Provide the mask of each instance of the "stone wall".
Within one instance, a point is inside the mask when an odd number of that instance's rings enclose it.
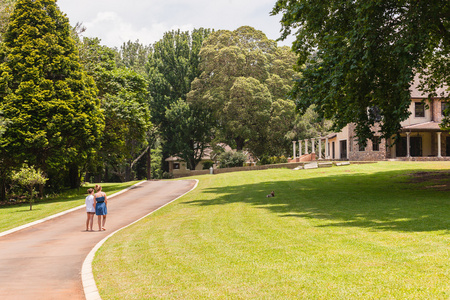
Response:
[[[215,169],[213,170],[214,174],[219,174],[233,172],[245,171],[264,170],[270,169],[281,168],[293,169],[299,166],[303,166],[306,162],[296,162],[294,163],[273,164],[271,165],[249,166],[243,167],[223,168]],[[173,174],[174,178],[178,178],[183,177],[201,175],[210,174],[210,170],[193,171],[189,171],[189,170],[184,173]]]
[[[348,127],[349,133],[349,149],[346,150],[350,152],[348,156],[350,161],[379,161],[387,159],[387,153],[389,150],[386,146],[386,140],[382,138],[379,144],[378,151],[373,151],[373,144],[372,140],[368,140],[364,151],[359,151],[359,145],[357,139],[355,135],[355,129],[356,125],[352,123],[353,124],[349,124],[349,129]],[[377,125],[371,129],[376,133],[381,128]]]

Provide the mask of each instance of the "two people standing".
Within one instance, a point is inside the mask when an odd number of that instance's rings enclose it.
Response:
[[[86,210],[87,214],[86,227],[86,231],[92,231],[94,214],[98,216],[98,223],[99,231],[106,230],[105,226],[107,211],[107,197],[105,192],[102,192],[102,188],[100,185],[96,185],[95,188],[96,193],[94,194],[94,190],[91,188],[86,191],[90,194],[86,197]]]

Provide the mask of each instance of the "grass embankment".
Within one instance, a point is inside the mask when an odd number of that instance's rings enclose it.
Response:
[[[87,194],[86,189],[95,187],[95,184],[89,184],[77,190],[72,190],[61,193],[57,195],[51,195],[42,199],[37,200],[33,203],[32,210],[30,210],[30,205],[26,203],[18,205],[14,205],[0,206],[0,232],[1,232],[29,223],[58,213],[84,204]],[[124,189],[138,182],[137,180],[132,182],[120,183],[102,183],[102,188],[107,194],[111,195]]]
[[[345,166],[322,169],[294,171],[283,169],[201,176],[198,188],[174,203],[115,235],[102,246],[94,260],[94,274],[102,299],[377,299],[450,299],[450,274],[449,233],[450,223],[449,174],[411,176],[413,172],[450,169],[450,162],[428,163],[383,162],[378,164]],[[276,197],[266,199],[266,194],[273,190]]]

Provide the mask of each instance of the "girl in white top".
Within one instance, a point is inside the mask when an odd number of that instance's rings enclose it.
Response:
[[[95,212],[94,201],[94,190],[91,188],[90,187],[87,191],[89,195],[86,198],[86,210],[87,214],[86,227],[86,231],[91,230],[89,231],[93,231],[93,220]]]

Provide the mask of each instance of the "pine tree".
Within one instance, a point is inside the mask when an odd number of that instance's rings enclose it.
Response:
[[[60,179],[62,174],[70,168],[76,170],[84,163],[97,145],[104,123],[99,103],[96,96],[97,90],[93,79],[85,73],[79,61],[78,51],[70,33],[71,29],[67,17],[59,10],[55,0],[18,0],[5,35],[0,54],[0,109],[10,122],[2,138],[2,149],[0,149],[0,159],[5,160],[13,155],[19,164],[26,160],[31,165],[35,165],[49,175],[51,181],[53,176],[53,184]]]

